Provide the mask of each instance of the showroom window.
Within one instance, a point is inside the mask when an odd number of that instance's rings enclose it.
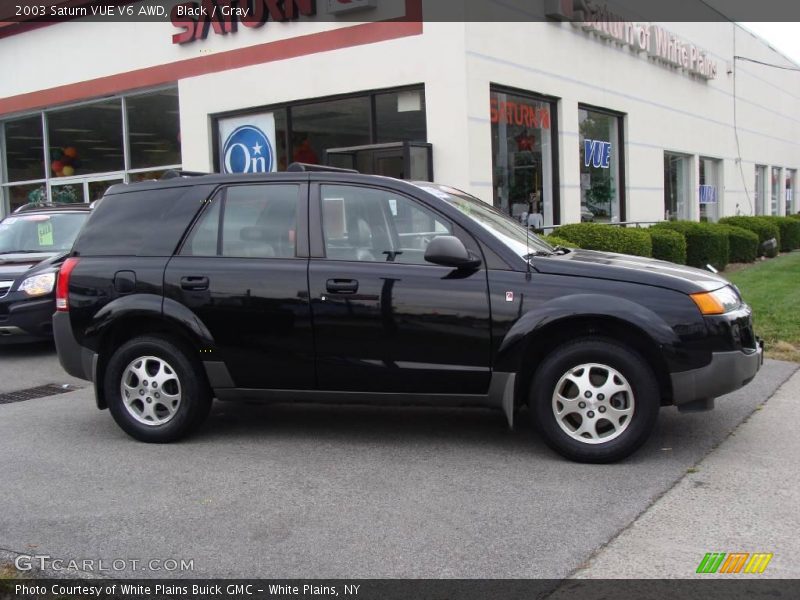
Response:
[[[664,200],[665,220],[692,220],[690,184],[691,180],[691,167],[692,161],[690,156],[665,152],[664,157]]]
[[[721,182],[721,161],[716,159],[701,157],[699,163],[699,181],[698,196],[700,220],[703,221],[716,222],[720,216],[720,190],[722,189]]]
[[[792,169],[786,169],[785,186],[785,214],[790,215],[796,212],[800,213],[800,209],[795,208],[794,199],[794,191],[796,174],[796,170]]]
[[[181,157],[179,124],[178,93],[176,88],[165,91],[161,91],[129,97],[126,102],[130,155],[130,169],[140,169],[160,165],[181,164]]]
[[[767,171],[767,167],[763,165],[755,165],[755,187],[754,192],[755,214],[758,215],[766,215],[765,200],[767,196],[766,191]]]
[[[290,108],[292,161],[315,164],[323,164],[326,148],[363,145],[371,142],[370,112],[370,97],[364,96],[303,105]]]
[[[27,203],[48,201],[65,203],[88,202],[100,198],[108,187],[116,183],[158,178],[166,169],[181,168],[178,96],[177,89],[171,88],[129,95],[50,110],[0,123],[4,161],[0,214],[8,213]]]
[[[624,184],[623,123],[623,115],[604,110],[580,106],[579,111],[579,137],[581,204],[581,221],[618,222],[625,220]]]
[[[528,215],[535,217],[533,221],[538,226],[550,226],[559,223],[558,193],[556,177],[557,151],[557,123],[556,104],[553,99],[492,87],[490,93],[490,111],[493,169],[493,203],[499,209],[518,218]]]
[[[220,172],[249,172],[282,171],[292,162],[354,167],[365,173],[377,173],[402,178],[421,170],[408,167],[404,151],[410,152],[410,161],[419,160],[430,163],[430,148],[427,144],[425,97],[423,86],[391,90],[384,90],[327,99],[310,100],[216,116],[216,163]],[[339,164],[342,153],[347,154],[348,164]],[[402,144],[408,142],[422,142],[409,149]],[[336,157],[328,154],[334,148],[338,152]]]
[[[769,215],[778,215],[779,201],[781,181],[781,173],[782,169],[779,167],[772,167],[771,172],[771,179],[770,210]]]

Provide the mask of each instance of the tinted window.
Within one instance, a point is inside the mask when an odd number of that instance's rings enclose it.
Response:
[[[290,258],[295,256],[297,220],[298,185],[252,185],[248,186],[233,186],[220,192],[205,211],[184,246],[181,254],[196,256],[215,256],[221,248],[221,256],[252,258]],[[220,212],[222,212],[222,224],[220,232]]]
[[[327,258],[337,260],[391,262],[415,264],[426,264],[424,254],[429,242],[438,235],[451,235],[453,230],[452,224],[420,204],[406,197],[387,190],[350,186],[329,185],[322,188],[323,226]]]
[[[185,187],[137,191],[107,195],[96,207],[75,243],[75,251],[82,255],[150,256],[171,256],[184,233],[198,211],[213,190],[212,186]]]

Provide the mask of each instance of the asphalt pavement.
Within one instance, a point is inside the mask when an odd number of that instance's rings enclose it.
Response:
[[[525,420],[510,433],[501,414],[482,410],[250,405],[217,403],[205,427],[191,439],[172,445],[146,445],[127,438],[106,412],[95,409],[91,388],[0,406],[0,547],[8,558],[16,553],[43,553],[67,559],[126,559],[126,570],[103,575],[176,577],[365,578],[561,578],[574,572],[669,490],[758,407],[798,368],[796,364],[767,361],[755,381],[744,389],[719,400],[712,413],[684,415],[671,408],[662,411],[652,440],[629,460],[613,465],[572,464],[544,447]],[[44,351],[12,356],[0,351],[0,389],[21,389],[52,375],[50,383],[73,381],[58,370],[54,355]],[[130,560],[193,560],[193,571],[175,572],[133,570]]]

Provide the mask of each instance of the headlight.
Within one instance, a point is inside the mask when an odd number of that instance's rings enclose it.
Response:
[[[736,309],[741,306],[741,301],[739,296],[733,288],[726,286],[715,291],[692,294],[690,296],[700,310],[703,315],[719,315]]]
[[[55,282],[56,277],[55,273],[47,273],[30,277],[24,280],[19,287],[19,291],[25,292],[29,296],[40,296],[52,292]]]

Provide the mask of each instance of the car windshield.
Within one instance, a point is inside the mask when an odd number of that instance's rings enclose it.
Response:
[[[522,257],[530,256],[538,252],[551,254],[556,250],[539,237],[512,218],[479,199],[459,190],[446,186],[430,183],[417,183],[418,187],[448,202],[472,219],[479,225]]]
[[[70,249],[78,233],[88,216],[88,212],[11,215],[0,222],[0,254],[23,253],[57,253]]]

